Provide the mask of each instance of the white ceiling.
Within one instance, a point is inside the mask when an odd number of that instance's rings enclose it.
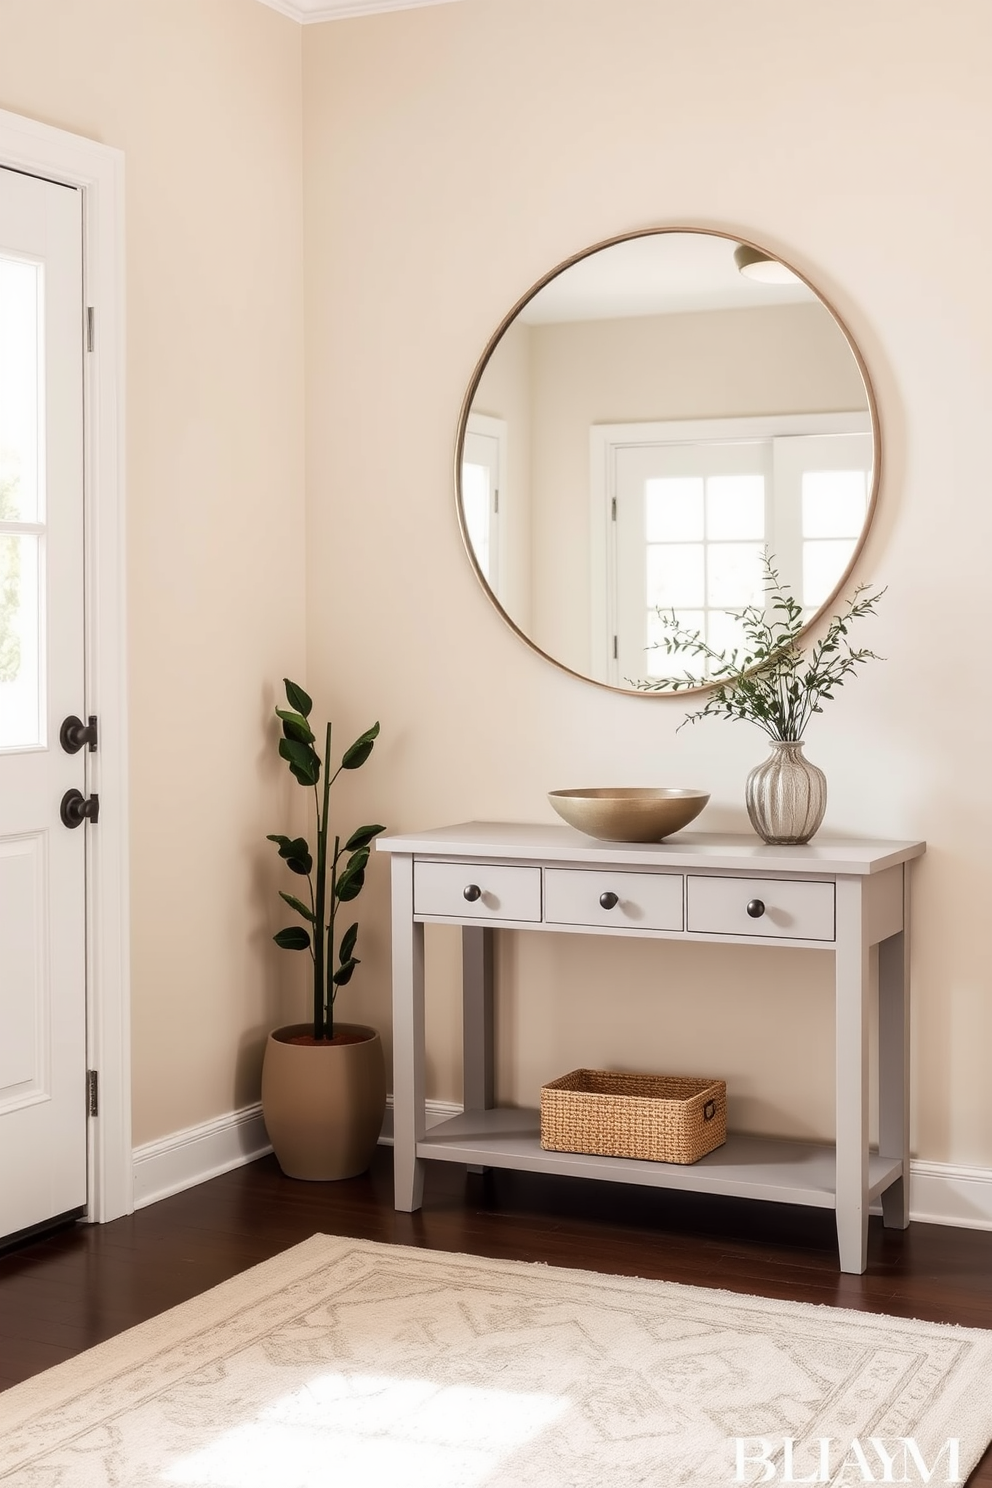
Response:
[[[260,2],[301,23],[306,24],[436,4],[454,3],[454,0],[260,0]]]
[[[816,295],[800,280],[784,285],[762,284],[741,275],[733,260],[736,241],[703,233],[664,232],[627,240],[585,257],[550,282],[527,305],[519,318],[530,323],[604,319],[705,310],[744,308],[816,300]]]

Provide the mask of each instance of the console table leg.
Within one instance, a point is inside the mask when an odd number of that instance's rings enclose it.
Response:
[[[413,858],[397,854],[392,860],[393,1091],[394,1137],[394,1201],[396,1210],[411,1211],[421,1207],[423,1192],[423,1161],[417,1157],[417,1145],[425,1133],[424,1067],[425,1047],[424,1012],[424,927],[413,919]]]
[[[836,994],[836,1218],[841,1271],[858,1274],[866,1270],[868,1218],[868,1136],[869,1085],[868,1074],[868,1011],[869,955],[863,917],[860,883],[838,878],[837,887]]]
[[[909,1225],[909,1075],[910,1039],[908,958],[907,953],[909,925],[908,876],[904,871],[904,910],[902,931],[879,944],[879,1150],[886,1156],[902,1158],[902,1177],[882,1193],[883,1222],[888,1227],[904,1229]]]
[[[493,931],[486,927],[462,926],[463,1014],[463,1102],[465,1110],[490,1109],[494,1106],[493,1012]],[[471,1164],[466,1166],[469,1172],[484,1173],[489,1170],[484,1166]]]

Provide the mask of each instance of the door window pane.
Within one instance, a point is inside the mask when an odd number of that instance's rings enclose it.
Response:
[[[729,475],[725,476],[710,476],[706,483],[706,534],[710,541],[744,540],[748,539],[763,540],[765,532],[765,481],[762,475]]]
[[[752,604],[761,604],[763,598],[762,575],[762,562],[763,546],[759,543],[711,543],[707,546],[707,606],[724,607],[738,610]]]
[[[704,538],[704,508],[703,501],[704,483],[701,478],[688,477],[684,478],[652,478],[645,481],[646,538],[648,542],[698,542]]]
[[[43,443],[41,383],[42,368],[42,265],[0,255],[0,521],[36,522],[42,519],[43,465]]]
[[[20,748],[40,745],[43,741],[41,711],[41,584],[40,579],[41,539],[33,534],[0,533],[0,748]]]
[[[699,607],[705,603],[704,554],[703,543],[694,544],[660,545],[648,547],[646,556],[647,568],[647,602],[650,607],[672,608]]]

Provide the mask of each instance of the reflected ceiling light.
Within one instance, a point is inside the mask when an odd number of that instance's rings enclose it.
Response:
[[[750,279],[767,284],[794,284],[803,282],[788,266],[776,259],[748,245],[741,244],[734,250],[734,261],[740,273]]]

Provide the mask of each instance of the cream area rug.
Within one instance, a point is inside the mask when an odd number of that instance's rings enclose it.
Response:
[[[171,1311],[0,1395],[0,1483],[32,1488],[434,1488],[717,1488],[738,1482],[962,1482],[992,1436],[992,1333],[668,1284],[315,1235],[312,1239]]]

